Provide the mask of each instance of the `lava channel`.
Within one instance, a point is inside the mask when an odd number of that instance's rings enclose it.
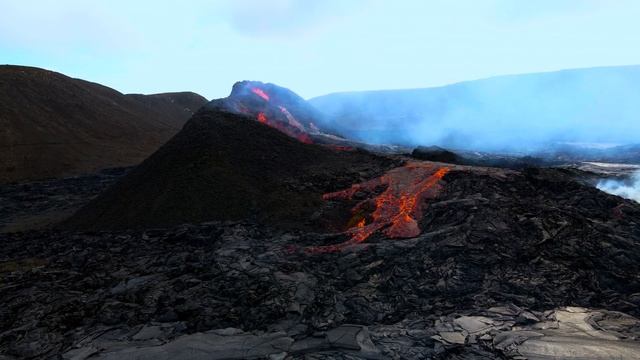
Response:
[[[302,143],[311,144],[314,142],[309,135],[305,132],[297,127],[292,126],[287,123],[277,120],[272,120],[272,118],[267,116],[264,112],[259,112],[257,116],[257,121],[271,127],[276,129],[285,134],[296,139]]]
[[[263,90],[259,88],[255,87],[254,87],[250,89],[252,92],[260,97],[266,101],[270,101],[270,98],[268,94]]]
[[[348,189],[323,195],[324,200],[351,200],[356,193],[374,193],[375,189],[386,185],[385,190],[380,194],[359,202],[351,211],[354,216],[362,216],[364,209],[370,208],[372,204],[375,209],[370,215],[359,220],[348,232],[351,236],[350,240],[336,245],[314,246],[304,249],[309,253],[321,253],[338,252],[350,246],[363,242],[374,233],[381,230],[388,238],[410,238],[418,236],[421,232],[417,221],[422,217],[423,207],[426,200],[437,196],[442,189],[439,181],[451,170],[446,167],[439,167],[429,163],[413,162],[391,170],[384,175],[366,182],[354,185]]]
[[[268,116],[264,111],[260,111],[256,116],[257,121],[266,125],[274,128],[306,144],[312,144],[313,141],[302,124],[298,121],[295,118],[283,105],[277,105],[280,115]],[[268,103],[270,103],[270,96],[261,88],[254,87],[250,89],[254,94],[260,97]],[[240,104],[241,108],[247,109],[245,105]],[[281,118],[284,117],[285,121]]]

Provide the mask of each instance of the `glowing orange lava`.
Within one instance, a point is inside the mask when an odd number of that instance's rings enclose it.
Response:
[[[257,121],[274,128],[306,144],[312,144],[313,140],[303,125],[289,112],[287,108],[281,105],[274,104],[271,100],[270,96],[262,89],[257,87],[253,87],[249,90],[264,100],[266,104],[260,107],[260,111],[255,115]],[[252,113],[245,104],[240,103],[236,105],[237,111],[249,115]],[[280,111],[275,111],[275,108]]]
[[[364,218],[348,231],[351,235],[351,239],[343,243],[334,245],[309,247],[305,250],[310,253],[323,253],[340,251],[350,246],[363,242],[376,231],[382,230],[385,235],[390,238],[409,238],[418,236],[421,232],[417,220],[422,217],[422,210],[425,200],[436,197],[441,190],[440,181],[451,169],[444,167],[438,167],[429,163],[413,162],[391,170],[381,177],[359,184],[355,184],[351,188],[337,192],[325,194],[322,198],[326,200],[352,199],[356,193],[374,193],[375,189],[385,185],[387,187],[381,194],[360,202],[352,209],[352,213],[360,214],[368,207],[376,208],[370,215],[370,220],[368,224]]]
[[[325,144],[324,146],[331,149],[338,151],[355,151],[355,148],[350,146],[337,145],[329,144]]]
[[[291,127],[286,123],[280,121],[276,121],[272,120],[263,112],[259,112],[256,117],[259,122],[276,129],[304,143],[308,144],[312,144],[313,142],[309,135],[305,132],[295,127]]]
[[[251,91],[266,101],[269,101],[270,99],[269,95],[261,89],[256,87],[252,88],[251,87]]]
[[[257,120],[261,123],[266,124],[268,123],[268,120],[266,116],[263,112],[259,112],[257,116]]]

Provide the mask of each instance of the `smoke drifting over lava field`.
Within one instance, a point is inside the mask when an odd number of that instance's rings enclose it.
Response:
[[[581,69],[535,74],[504,76],[455,84],[436,88],[337,93],[314,98],[309,101],[327,116],[327,125],[347,136],[367,142],[412,145],[435,145],[473,150],[526,152],[548,149],[550,144],[566,142],[630,144],[638,143],[640,104],[637,100],[640,96],[640,66]]]
[[[598,183],[597,186],[600,189],[611,194],[617,195],[625,198],[634,200],[640,203],[640,171],[637,171],[632,175],[630,179],[622,180],[603,180]]]

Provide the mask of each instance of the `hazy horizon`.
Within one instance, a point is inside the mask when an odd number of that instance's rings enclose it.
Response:
[[[226,96],[234,82],[245,79],[276,83],[309,98],[335,92],[427,88],[506,75],[524,74],[584,68],[633,65],[640,64],[640,49],[634,45],[639,29],[640,3],[628,0],[609,3],[593,0],[544,0],[534,3],[503,0],[417,1],[388,2],[377,0],[308,2],[300,0],[245,0],[212,2],[197,0],[175,3],[61,0],[0,0],[0,62],[40,67],[106,85],[124,93],[152,93],[176,91],[194,91],[210,99]]]

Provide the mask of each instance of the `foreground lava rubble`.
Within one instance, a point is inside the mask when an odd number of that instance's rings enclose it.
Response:
[[[179,226],[169,230],[94,232],[42,231],[1,236],[0,259],[0,304],[0,353],[6,358],[47,358],[63,352],[65,358],[156,359],[184,359],[208,352],[207,358],[331,358],[360,359],[407,358],[486,359],[524,356],[543,359],[551,353],[590,356],[633,358],[639,354],[640,322],[631,316],[640,316],[640,205],[574,182],[555,170],[532,169],[522,172],[454,166],[441,180],[442,189],[426,203],[417,220],[422,232],[414,238],[389,240],[384,231],[375,231],[366,241],[332,253],[310,254],[304,248],[339,244],[351,239],[351,234],[329,234],[278,230],[248,221]],[[344,199],[335,199],[327,202],[325,212]],[[595,352],[583,354],[587,342]]]

